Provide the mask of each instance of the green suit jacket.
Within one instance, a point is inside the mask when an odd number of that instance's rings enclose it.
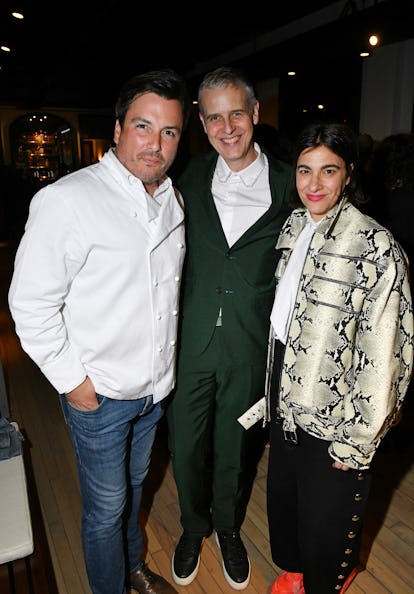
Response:
[[[220,307],[222,311],[222,337],[230,363],[265,364],[271,311],[275,289],[275,270],[279,255],[274,248],[282,225],[291,211],[289,198],[292,176],[291,166],[269,157],[269,179],[272,198],[271,206],[239,239],[233,246],[229,247],[210,190],[218,155],[215,151],[193,157],[177,184],[184,198],[186,217],[186,240],[187,248],[182,287],[180,350],[180,357],[197,356],[207,347],[214,332]]]

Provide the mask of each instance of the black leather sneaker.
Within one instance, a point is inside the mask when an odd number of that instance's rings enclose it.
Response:
[[[188,586],[195,578],[199,568],[201,547],[205,537],[196,536],[184,531],[176,547],[172,560],[172,575],[175,583],[182,586]]]
[[[246,550],[238,532],[216,532],[216,540],[222,555],[222,567],[225,578],[231,587],[236,590],[242,590],[246,588],[250,580],[250,563]]]

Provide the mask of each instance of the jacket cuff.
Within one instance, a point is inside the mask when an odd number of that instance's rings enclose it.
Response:
[[[65,394],[80,385],[85,379],[87,375],[86,371],[82,363],[71,348],[69,348],[57,359],[41,366],[40,369],[59,394]]]
[[[359,470],[365,470],[369,468],[377,448],[378,444],[374,444],[353,446],[349,444],[334,441],[330,445],[328,451],[331,457],[335,460],[352,468]]]

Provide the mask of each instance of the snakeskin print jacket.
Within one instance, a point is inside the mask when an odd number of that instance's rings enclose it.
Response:
[[[311,241],[301,276],[293,315],[289,330],[279,385],[279,415],[285,431],[294,433],[297,425],[311,435],[329,442],[329,454],[334,459],[355,469],[368,469],[381,440],[396,419],[410,381],[413,363],[413,313],[406,256],[389,231],[344,200],[335,206],[318,226]],[[276,245],[282,252],[276,271],[276,282],[281,278],[296,240],[306,223],[306,210],[296,209],[285,223]],[[269,394],[274,352],[274,334],[270,330],[266,385],[266,394]]]

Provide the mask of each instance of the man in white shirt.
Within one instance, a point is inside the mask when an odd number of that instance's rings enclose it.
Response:
[[[166,173],[174,161],[182,132],[188,120],[190,106],[184,80],[169,69],[134,76],[122,88],[115,109],[114,148],[109,150],[100,162],[66,176],[40,190],[33,199],[25,232],[17,252],[9,299],[10,308],[22,346],[60,394],[63,411],[75,449],[83,501],[82,538],[88,576],[93,594],[124,594],[129,586],[139,594],[170,594],[177,591],[163,578],[152,572],[142,560],[143,540],[137,520],[141,499],[143,481],[147,473],[157,423],[164,411],[164,399],[174,387],[178,309],[181,273],[185,250],[183,204]]]

